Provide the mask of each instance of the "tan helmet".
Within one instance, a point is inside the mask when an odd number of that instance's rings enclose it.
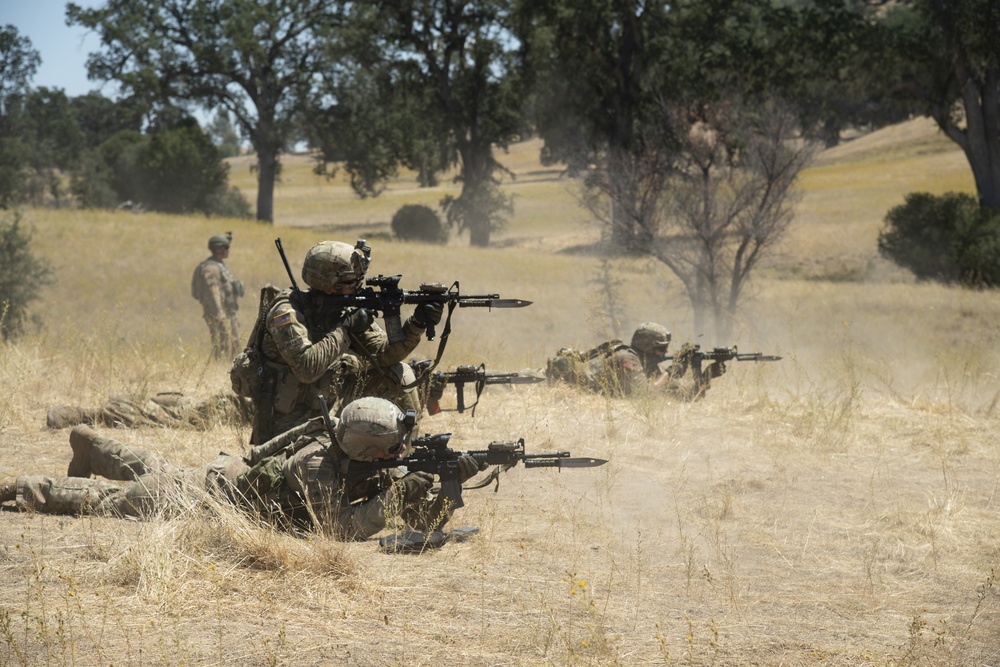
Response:
[[[306,284],[315,289],[323,291],[332,291],[337,284],[358,284],[363,280],[368,266],[368,259],[361,250],[346,243],[331,241],[324,241],[315,245],[307,252],[302,269],[302,278]]]
[[[343,408],[336,429],[336,437],[341,450],[352,459],[360,461],[370,461],[375,459],[397,454],[408,444],[411,424],[407,424],[404,413],[393,403],[386,399],[368,396],[353,401]]]
[[[208,241],[208,249],[213,250],[217,247],[226,247],[230,245],[232,236],[232,232],[228,232],[225,234],[218,234],[211,237]]]
[[[637,351],[645,353],[651,352],[654,348],[668,345],[671,340],[671,333],[662,325],[652,322],[646,322],[639,325],[634,332],[631,340],[630,347]]]

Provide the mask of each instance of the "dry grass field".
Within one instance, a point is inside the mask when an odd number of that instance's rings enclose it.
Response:
[[[56,403],[98,405],[109,395],[181,390],[203,397],[227,386],[227,366],[211,361],[199,308],[189,295],[190,274],[212,233],[234,230],[230,267],[254,291],[266,282],[288,284],[272,241],[280,234],[294,267],[318,239],[370,239],[374,273],[402,273],[404,288],[426,281],[460,281],[462,291],[534,300],[523,311],[457,311],[443,367],[484,361],[493,371],[538,367],[562,345],[588,346],[649,319],[664,322],[683,340],[783,355],[777,364],[733,364],[702,401],[690,404],[661,399],[608,400],[559,386],[489,387],[475,415],[448,412],[423,420],[423,432],[452,432],[458,449],[480,448],[491,440],[524,437],[531,452],[561,450],[610,460],[602,468],[565,471],[513,469],[492,489],[468,492],[454,523],[481,528],[473,539],[418,556],[382,555],[375,540],[342,544],[321,536],[295,537],[262,528],[223,508],[145,522],[0,511],[0,665],[650,665],[1000,666],[1000,381],[1000,295],[919,283],[877,257],[875,242],[885,212],[911,190],[971,190],[971,177],[959,152],[923,121],[912,121],[829,150],[804,174],[796,224],[780,249],[756,275],[734,341],[706,340],[691,328],[691,314],[675,279],[650,261],[614,259],[607,266],[591,251],[599,236],[575,203],[573,183],[536,163],[537,143],[515,146],[505,158],[514,173],[515,217],[490,249],[470,249],[464,236],[443,246],[397,243],[388,236],[388,219],[402,202],[434,203],[454,185],[422,192],[403,176],[378,201],[353,200],[342,181],[315,177],[306,158],[288,158],[276,196],[277,225],[117,212],[27,209],[37,251],[53,264],[57,281],[38,304],[46,329],[0,349],[0,470],[62,475],[69,457],[68,432],[45,429],[45,408]],[[245,452],[246,430],[223,425],[208,431],[153,429],[115,430],[114,435],[193,467],[221,451]],[[620,280],[613,312],[600,294],[602,268]],[[231,179],[253,199],[254,185],[246,161],[236,160]],[[248,297],[240,321],[249,329],[256,304]],[[435,345],[424,341],[418,353],[431,357]]]

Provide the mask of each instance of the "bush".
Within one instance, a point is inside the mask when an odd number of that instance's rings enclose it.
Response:
[[[150,138],[148,144],[139,156],[138,166],[143,179],[142,193],[139,200],[150,209],[168,213],[189,213],[193,211],[207,212],[207,199],[227,184],[228,166],[222,161],[218,150],[194,119],[185,119],[175,127],[155,133]]]
[[[928,193],[911,193],[905,198],[905,203],[890,210],[885,218],[886,228],[879,234],[878,247],[882,256],[913,272],[918,279],[980,287],[992,287],[1000,285],[1000,212],[980,205],[973,196],[965,194],[949,193],[942,196],[935,196]]]
[[[47,263],[34,257],[30,250],[30,235],[20,225],[20,215],[15,212],[13,222],[9,223],[6,219],[0,221],[0,339],[5,340],[14,338],[23,333],[29,323],[39,326],[40,322],[37,316],[28,315],[28,306],[40,297],[39,288],[52,282],[51,270]]]
[[[411,204],[402,206],[395,214],[391,222],[391,227],[394,234],[398,239],[406,241],[412,240],[443,244],[448,241],[448,232],[442,223],[440,217],[430,208],[424,205]]]
[[[238,188],[234,186],[228,186],[222,185],[206,199],[206,214],[210,216],[248,219],[252,217],[252,210],[251,205]]]
[[[90,151],[83,154],[77,168],[72,174],[70,190],[82,208],[100,208],[111,209],[118,205],[119,201],[118,196],[112,184],[114,175],[111,169],[97,151]]]

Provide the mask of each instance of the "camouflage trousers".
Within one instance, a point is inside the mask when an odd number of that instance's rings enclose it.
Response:
[[[242,350],[242,343],[240,339],[239,326],[236,313],[230,313],[224,318],[219,318],[212,314],[205,312],[204,317],[209,330],[214,359],[221,359],[230,360]]]
[[[87,514],[122,517],[148,518],[153,516],[175,514],[204,500],[208,494],[230,499],[237,477],[250,469],[241,457],[221,454],[208,464],[192,469],[180,469],[155,452],[127,445],[111,438],[94,437],[90,439],[89,471],[115,481],[78,477],[21,476],[16,480],[17,504],[21,508],[49,514]]]
[[[49,428],[58,429],[82,424],[99,425],[115,428],[130,428],[142,426],[160,426],[172,428],[191,427],[198,429],[207,429],[222,424],[249,424],[252,419],[252,405],[250,401],[229,392],[221,393],[200,401],[178,392],[161,392],[144,401],[123,397],[112,397],[100,408],[59,405],[50,407],[47,412],[46,423]]]

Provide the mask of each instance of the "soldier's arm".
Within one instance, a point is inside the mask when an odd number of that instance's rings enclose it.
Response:
[[[323,527],[334,528],[338,536],[345,539],[364,539],[381,531],[385,526],[385,507],[392,501],[390,488],[383,489],[376,495],[362,502],[351,504],[349,499],[343,497],[340,481],[341,473],[336,468],[336,462],[326,454],[321,444],[330,440],[324,435],[317,436],[317,442],[308,445],[291,455],[282,467],[287,486],[305,501],[315,519],[333,524]]]
[[[357,336],[356,343],[352,342],[352,346],[361,356],[375,365],[384,368],[400,362],[406,359],[418,345],[423,334],[424,330],[408,320],[403,324],[404,340],[390,345],[386,334],[376,322],[363,333]]]
[[[344,327],[339,326],[315,343],[311,342],[301,314],[288,301],[279,301],[267,315],[267,330],[274,342],[281,357],[289,366],[299,381],[310,384],[321,378],[337,358],[347,350],[350,344],[347,332]]]
[[[209,263],[202,268],[202,275],[209,297],[205,305],[211,313],[217,317],[224,317],[223,301],[221,285],[222,277],[218,268]]]

